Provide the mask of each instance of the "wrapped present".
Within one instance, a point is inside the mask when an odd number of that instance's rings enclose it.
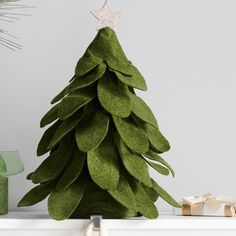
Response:
[[[222,195],[216,196],[216,197],[210,194],[206,194],[202,196],[196,196],[184,197],[182,203],[181,201],[182,209],[182,215],[185,216],[221,216],[232,217],[236,215],[236,199],[228,196]]]

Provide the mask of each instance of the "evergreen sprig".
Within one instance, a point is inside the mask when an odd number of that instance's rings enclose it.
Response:
[[[17,2],[21,0],[0,0],[0,45],[6,47],[11,50],[15,50],[23,48],[21,47],[23,46],[15,42],[19,39],[18,38],[10,33],[4,28],[6,28],[6,24],[15,22],[15,21],[20,19],[21,16],[28,16],[25,14],[23,14],[15,11],[21,9],[28,8],[28,6]]]

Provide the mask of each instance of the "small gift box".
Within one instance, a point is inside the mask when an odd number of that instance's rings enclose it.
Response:
[[[200,196],[196,196],[184,197],[182,202],[180,204],[182,205],[182,209],[174,209],[174,214],[186,216],[221,216],[232,217],[236,215],[236,199],[228,196],[222,195],[216,196],[216,197],[210,194],[205,194],[207,195]]]

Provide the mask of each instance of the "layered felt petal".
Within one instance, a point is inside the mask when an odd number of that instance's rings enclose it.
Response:
[[[57,104],[51,108],[45,115],[41,120],[40,125],[40,127],[44,127],[49,124],[58,119],[58,108],[59,104]]]
[[[90,87],[83,88],[78,90],[63,98],[59,106],[58,111],[58,115],[61,120],[65,120],[66,119],[72,115],[79,109],[91,101],[95,96],[96,98],[96,91],[94,86],[88,86]]]
[[[180,207],[180,204],[173,199],[162,187],[153,180],[152,179],[153,188],[159,195],[163,200],[167,202],[171,205],[175,207]]]
[[[115,73],[118,79],[123,83],[131,87],[146,91],[147,89],[146,83],[143,77],[137,69],[136,67],[130,64],[129,68],[129,72],[131,75],[124,74],[118,71],[114,70]]]
[[[148,139],[146,137],[143,131],[130,119],[124,119],[114,116],[113,115],[113,120],[115,124],[117,130],[122,139],[129,148],[133,151],[139,153],[144,153],[148,151],[149,147]]]
[[[148,151],[149,152],[142,154],[146,157],[151,160],[156,161],[160,163],[166,167],[170,170],[173,177],[175,176],[175,173],[172,167],[160,156],[156,153],[150,150]]]
[[[85,163],[86,159],[86,153],[79,151],[81,150],[75,149],[70,161],[71,162],[68,162],[62,175],[58,181],[56,186],[56,190],[60,191],[64,190],[70,186],[71,184],[75,182],[81,173]]]
[[[84,75],[85,76],[75,78],[72,82],[68,87],[68,93],[72,92],[78,89],[86,87],[92,84],[102,77],[106,70],[106,65],[103,63],[99,65],[93,70],[88,74]]]
[[[142,120],[156,127],[158,127],[157,122],[151,110],[145,102],[140,98],[139,97],[132,93],[130,93],[131,105],[131,109],[134,114]]]
[[[85,116],[78,125],[76,131],[76,138],[77,144],[80,150],[86,152],[87,152],[94,149],[99,146],[105,137],[108,131],[109,123],[109,117],[106,111],[103,110],[98,108],[96,112],[93,113],[89,116]]]
[[[117,201],[125,207],[130,208],[135,210],[136,209],[136,205],[132,190],[127,180],[121,175],[120,174],[120,178],[117,186],[116,189],[112,190],[108,190],[108,193]]]
[[[51,104],[53,104],[59,101],[67,94],[68,94],[67,90],[68,92],[68,86],[66,87],[52,99]]]
[[[154,219],[157,218],[158,214],[157,208],[156,207],[153,202],[149,197],[143,188],[141,184],[137,181],[132,181],[132,183],[131,185],[135,200],[138,212],[150,219]]]
[[[159,194],[152,188],[145,186],[147,185],[142,184],[142,186],[146,193],[153,202],[156,202],[159,196]]]
[[[112,69],[115,70],[119,71],[125,74],[130,74],[129,67],[130,63],[125,55],[119,42],[114,31],[110,28],[106,27],[108,28],[105,28],[101,29],[91,44],[89,45],[88,50],[92,52],[94,54],[99,56],[97,57],[103,58]]]
[[[50,127],[45,131],[38,145],[37,150],[37,155],[40,156],[44,155],[45,154],[50,151],[48,148],[48,146],[52,139],[56,131],[60,125],[61,123],[61,121],[58,121],[56,122]]]
[[[106,72],[103,77],[99,80],[97,90],[98,94],[98,98],[102,106],[110,113],[116,116],[121,117],[127,117],[129,116],[131,112],[131,108],[129,94],[128,88],[117,80],[112,73],[113,72]]]
[[[116,189],[119,179],[120,174],[119,173],[119,169],[118,156],[117,151],[112,139],[111,135],[107,135],[106,137],[100,145],[95,149],[88,152],[87,162],[90,176],[95,183],[103,189]]]
[[[85,53],[79,61],[78,61],[75,72],[75,75],[80,77],[81,76],[82,76],[90,71],[95,68],[95,67],[103,62],[102,58],[101,58],[97,56],[89,49],[87,49]]]
[[[159,128],[153,126],[147,123],[141,121],[134,117],[133,117],[138,125],[144,132],[148,138],[153,148],[160,153],[162,153],[168,151],[170,148],[169,142],[168,141],[162,134],[159,129]]]
[[[72,216],[74,218],[90,218],[91,214],[91,212],[96,215],[98,215],[102,213],[104,219],[105,218],[124,218],[136,215],[135,211],[131,209],[125,207],[115,200],[107,191],[100,188],[93,181],[89,181],[89,179],[88,178],[88,182],[84,196],[77,208],[74,212]]]
[[[165,167],[159,164],[152,162],[146,160],[147,163],[158,172],[163,175],[169,175],[169,169],[168,169]]]
[[[48,201],[48,210],[51,217],[56,220],[63,220],[68,218],[71,216],[81,200],[84,194],[86,183],[85,177],[81,177],[78,182],[76,182],[71,185],[66,189],[62,191],[53,191],[50,195]]]
[[[54,147],[63,137],[76,127],[76,126],[80,121],[80,120],[82,117],[83,112],[84,111],[80,110],[79,111],[75,113],[75,114],[71,116],[67,119],[61,122],[59,126],[56,130],[48,146],[48,149],[50,149]]]
[[[20,201],[17,206],[20,207],[27,206],[31,206],[38,203],[39,202],[43,200],[54,190],[55,186],[55,182],[53,180],[52,182],[44,183],[37,186],[30,190]]]
[[[147,186],[151,187],[152,185],[151,178],[150,180],[147,163],[145,161],[142,157],[143,156],[133,153],[131,153],[122,140],[117,135],[116,138],[117,147],[123,163],[127,171],[134,177],[141,182]]]
[[[62,171],[66,165],[69,160],[70,160],[73,149],[69,147],[73,144],[71,144],[71,136],[70,134],[66,135],[60,143],[60,144],[54,151],[50,153],[49,157],[43,161],[40,165],[34,172],[31,177],[32,181],[35,183],[39,183],[46,182],[50,180],[55,179]]]

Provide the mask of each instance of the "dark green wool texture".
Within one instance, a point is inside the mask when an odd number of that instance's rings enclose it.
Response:
[[[149,176],[149,167],[153,169],[162,175],[174,174],[173,168],[158,154],[168,151],[170,147],[167,140],[160,131],[154,115],[146,103],[135,94],[135,89],[146,91],[147,87],[144,78],[138,70],[127,58],[123,51],[114,31],[108,27],[100,30],[77,64],[75,74],[68,84],[51,102],[54,106],[45,114],[40,123],[41,127],[49,126],[44,133],[38,145],[37,152],[38,156],[48,155],[38,168],[27,176],[27,179],[38,185],[28,192],[18,204],[19,207],[33,205],[48,197],[48,212],[54,220],[63,220],[69,218],[87,218],[95,214],[103,215],[104,218],[123,218],[142,215],[150,219],[158,218],[158,211],[154,203],[159,198],[178,208],[178,203],[156,182]]]

